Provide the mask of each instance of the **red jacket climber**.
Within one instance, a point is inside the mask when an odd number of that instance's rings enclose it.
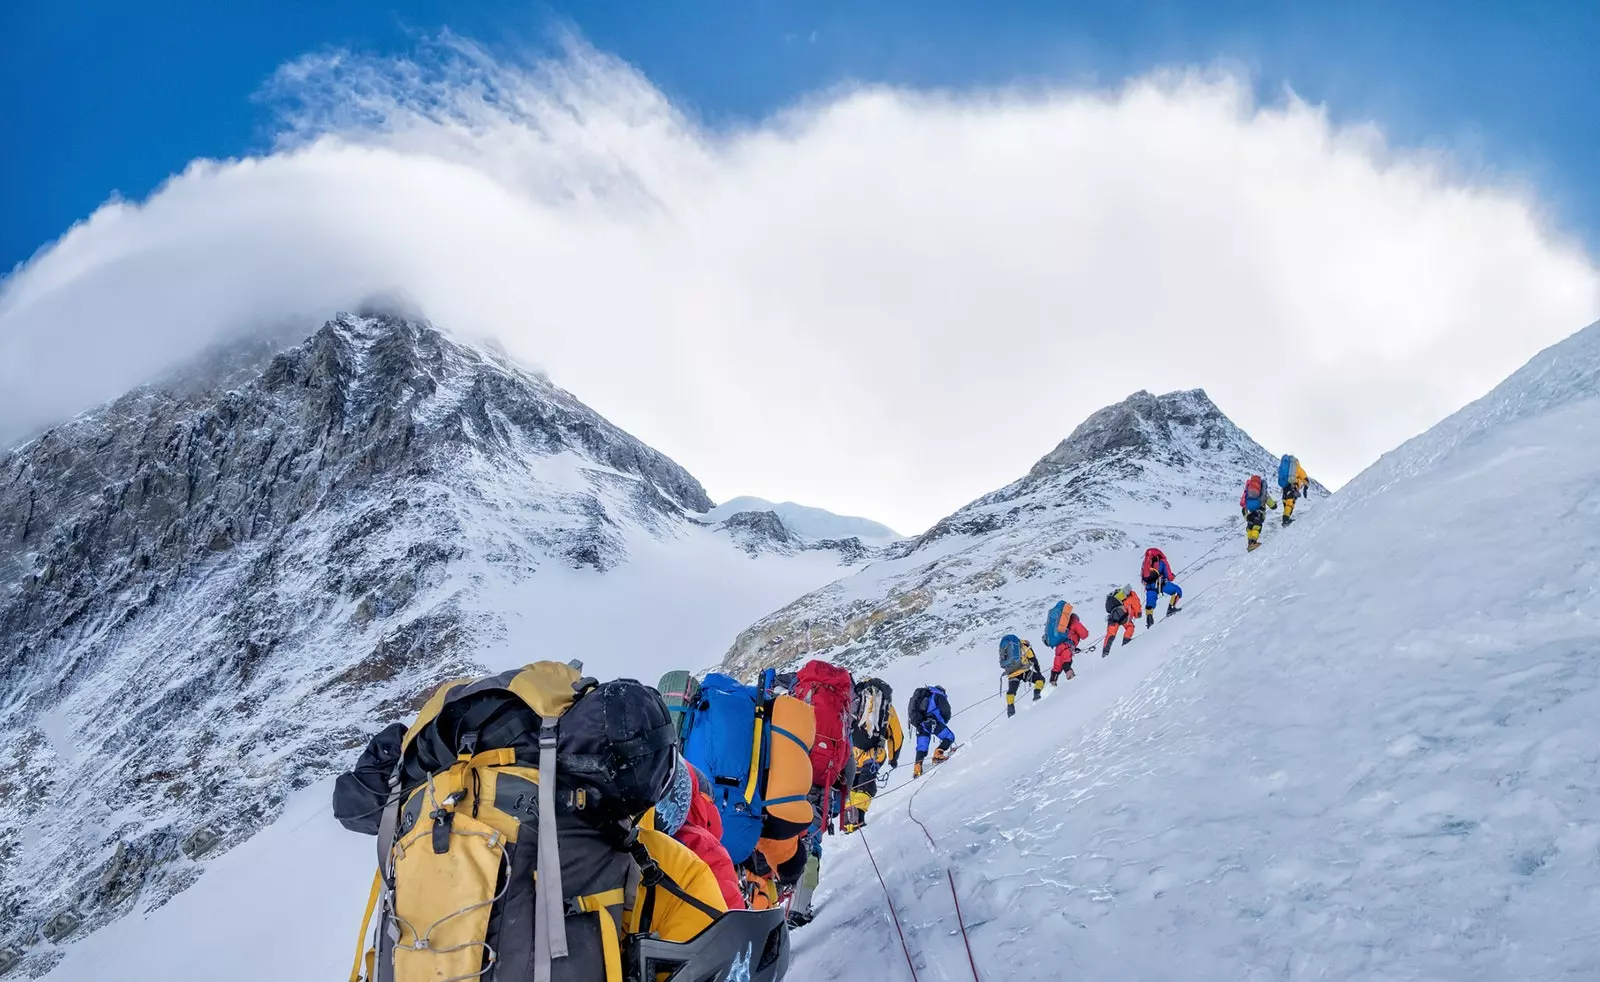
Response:
[[[1069,680],[1075,676],[1072,665],[1074,656],[1080,643],[1088,638],[1090,632],[1076,613],[1071,613],[1067,632],[1067,641],[1056,646],[1054,659],[1049,678],[1052,685],[1058,684],[1059,677],[1065,672]]]

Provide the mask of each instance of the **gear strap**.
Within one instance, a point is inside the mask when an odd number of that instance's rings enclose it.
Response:
[[[349,982],[362,982],[363,978],[371,979],[374,958],[376,953],[375,948],[369,949],[366,944],[367,932],[383,886],[383,876],[381,870],[375,872],[368,900],[362,920],[358,938],[358,942]],[[363,961],[367,971],[366,977],[362,975]]]
[[[602,922],[601,932],[602,948],[606,974],[606,982],[623,982],[620,929],[610,911],[609,907],[625,904],[627,891],[623,888],[616,888],[608,891],[573,898],[570,903],[572,911],[598,914]]]

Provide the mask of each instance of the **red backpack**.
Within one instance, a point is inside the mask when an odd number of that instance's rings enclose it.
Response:
[[[1142,577],[1147,583],[1158,575],[1161,564],[1167,561],[1165,555],[1159,548],[1148,548],[1145,554]]]
[[[825,825],[829,818],[829,790],[845,771],[850,755],[854,691],[852,678],[848,670],[821,660],[811,660],[799,670],[790,694],[813,706],[816,723],[815,739],[811,751],[814,787],[822,789],[822,820]]]

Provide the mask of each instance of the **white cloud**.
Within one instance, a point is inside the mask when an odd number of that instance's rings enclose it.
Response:
[[[401,288],[443,327],[494,337],[619,423],[687,465],[717,497],[748,493],[815,504],[913,529],[1020,474],[1089,412],[1134,390],[1202,387],[1268,447],[1298,452],[1316,477],[1336,482],[1492,385],[1533,352],[1600,315],[1600,273],[1579,247],[1551,230],[1527,189],[1453,171],[1446,157],[1392,151],[1373,127],[1338,129],[1317,106],[1253,104],[1247,82],[1224,74],[1164,73],[1112,90],[1056,89],[940,94],[871,88],[829,95],[736,133],[706,132],[629,67],[576,44],[562,61],[513,66],[449,37],[408,63],[320,57],[285,67],[273,87],[287,114],[279,151],[259,159],[196,163],[141,204],[111,202],[0,286],[0,438],[111,396],[217,335],[284,318],[314,319],[380,291]]]

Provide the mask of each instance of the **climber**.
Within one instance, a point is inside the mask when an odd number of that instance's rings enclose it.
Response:
[[[682,755],[712,779],[701,787],[719,812],[722,823],[720,839],[740,873],[745,902],[752,910],[778,907],[784,894],[798,883],[807,863],[799,841],[817,817],[809,793],[813,787],[813,769],[809,754],[817,731],[813,707],[785,692],[776,673],[767,669],[752,686],[720,673],[709,673],[700,684],[683,726]]]
[[[676,772],[665,797],[656,804],[650,817],[652,826],[687,846],[706,863],[714,875],[730,911],[745,908],[739,877],[732,860],[720,841],[722,830],[721,816],[709,794],[710,778],[680,755]]]
[[[1131,586],[1125,585],[1108,594],[1105,603],[1108,622],[1102,648],[1102,657],[1108,656],[1118,629],[1121,628],[1124,634],[1122,644],[1127,645],[1134,636],[1136,623],[1142,612],[1142,607],[1137,595]]]
[[[549,976],[553,956],[542,932],[554,919],[566,949],[561,972],[579,977],[619,977],[618,952],[643,944],[651,957],[692,967],[690,977],[705,977],[708,948],[785,945],[781,914],[729,913],[716,874],[694,851],[645,821],[679,778],[672,720],[659,694],[629,679],[600,684],[568,665],[547,660],[484,678],[447,681],[426,700],[410,728],[396,723],[373,737],[354,768],[334,782],[333,815],[349,830],[379,838],[379,860],[360,933],[365,940],[376,913],[373,948],[359,947],[351,980],[405,977],[477,978],[490,968],[524,977]],[[542,856],[556,863],[552,902],[531,874]],[[482,874],[485,860],[506,870],[502,879]],[[784,951],[763,978],[782,978]],[[481,917],[456,922],[460,912],[488,908]],[[562,917],[562,910],[599,913],[597,918]]]
[[[956,739],[948,724],[953,714],[944,687],[936,685],[918,688],[912,695],[907,718],[917,735],[913,777],[920,777],[924,772],[923,762],[928,753],[930,742],[936,736],[939,740],[939,746],[932,752],[932,759],[936,764],[947,758]]]
[[[1174,581],[1174,574],[1162,549],[1152,547],[1146,550],[1142,567],[1141,578],[1145,588],[1145,605],[1146,627],[1152,627],[1155,619],[1154,612],[1160,596],[1164,594],[1169,597],[1166,616],[1178,612],[1178,602],[1182,596],[1182,589]]]
[[[820,824],[814,824],[801,839],[801,848],[807,857],[803,873],[793,893],[788,906],[787,922],[790,928],[798,928],[807,925],[814,919],[815,913],[812,901],[815,891],[820,884],[820,863],[822,855],[822,828]]]
[[[1294,455],[1285,454],[1280,461],[1278,479],[1283,504],[1281,525],[1286,526],[1292,523],[1296,502],[1300,498],[1305,496],[1309,483],[1309,477]]]
[[[1089,631],[1080,618],[1073,610],[1073,605],[1064,601],[1058,601],[1048,613],[1043,642],[1054,649],[1055,655],[1049,679],[1051,685],[1056,685],[1063,672],[1068,680],[1075,678],[1072,662],[1079,649],[1079,644],[1089,636]]]
[[[1264,519],[1264,508],[1277,509],[1277,504],[1266,491],[1263,480],[1260,475],[1254,474],[1247,479],[1240,501],[1241,514],[1247,522],[1247,553],[1259,547],[1261,529]]]
[[[1016,634],[1007,634],[1000,640],[1000,665],[1008,681],[1006,697],[1006,712],[1008,717],[1015,717],[1015,699],[1019,688],[1025,681],[1032,684],[1034,702],[1041,698],[1045,682],[1037,657],[1028,641],[1021,639]]]
[[[897,767],[904,737],[899,715],[892,703],[892,690],[888,683],[880,679],[869,677],[856,680],[853,711],[852,750],[856,767],[856,777],[841,812],[841,832],[854,832],[866,823],[866,816],[872,800],[878,792],[879,778],[886,767],[891,770]]]

